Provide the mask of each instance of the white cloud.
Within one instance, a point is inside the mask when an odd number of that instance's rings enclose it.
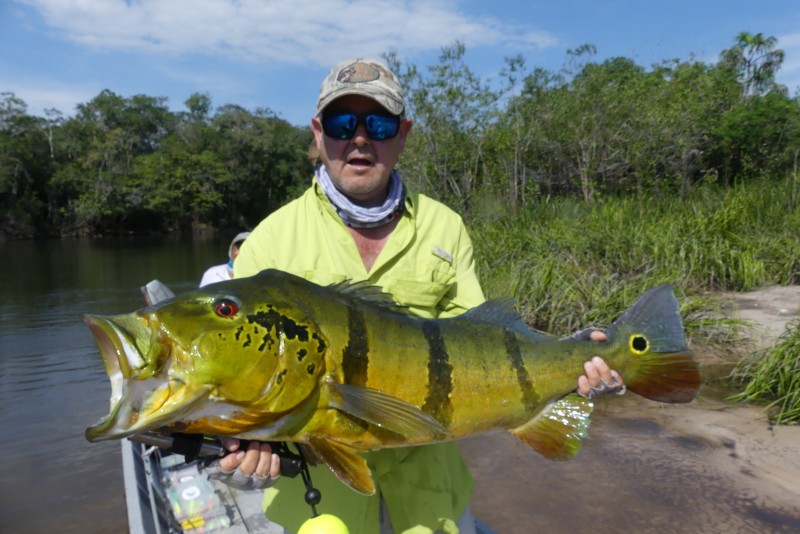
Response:
[[[70,40],[89,47],[176,55],[190,53],[211,54],[256,61],[265,59],[306,65],[327,66],[345,57],[359,54],[376,56],[385,51],[402,48],[406,54],[440,48],[459,40],[468,47],[508,45],[542,48],[554,47],[558,42],[552,35],[523,27],[507,28],[494,19],[474,19],[460,12],[455,0],[296,0],[292,1],[256,0],[18,0],[39,10],[48,25]]]
[[[74,115],[76,103],[89,101],[99,93],[101,89],[96,90],[71,86],[65,87],[56,87],[49,83],[47,90],[40,85],[29,85],[9,80],[0,79],[0,86],[4,92],[10,92],[25,102],[27,106],[27,114],[34,116],[45,116],[45,110],[56,109],[68,116]]]

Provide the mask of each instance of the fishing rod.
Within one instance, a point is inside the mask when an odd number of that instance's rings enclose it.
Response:
[[[229,452],[223,446],[221,441],[216,438],[199,434],[186,434],[182,433],[164,434],[150,431],[134,435],[127,438],[131,441],[155,447],[173,453],[183,455],[187,463],[198,459],[215,459],[223,457]],[[280,457],[280,474],[291,478],[295,477],[302,472],[305,466],[305,461],[302,456],[291,451],[284,442],[269,442],[273,452]],[[247,449],[248,441],[242,441],[239,449],[243,450]]]

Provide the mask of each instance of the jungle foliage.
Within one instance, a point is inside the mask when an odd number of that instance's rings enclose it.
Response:
[[[556,73],[537,68],[529,72],[524,57],[508,58],[497,80],[483,80],[466,65],[464,45],[457,43],[443,50],[438,63],[423,69],[387,56],[407,90],[408,114],[416,122],[400,165],[406,179],[415,187],[447,203],[471,221],[503,212],[514,214],[549,198],[574,198],[590,207],[605,198],[632,195],[688,199],[700,184],[716,183],[723,188],[760,179],[783,179],[796,171],[800,144],[800,100],[774,81],[784,57],[772,38],[742,32],[714,65],[692,60],[670,60],[646,68],[623,56],[598,62],[591,44],[569,51],[564,66]],[[11,93],[0,94],[0,221],[4,235],[15,237],[75,234],[87,235],[184,231],[203,227],[230,228],[250,227],[308,185],[312,170],[306,152],[312,138],[309,128],[292,125],[267,109],[248,110],[231,103],[214,108],[209,95],[197,93],[185,100],[185,111],[170,111],[165,98],[137,95],[127,98],[106,90],[68,116],[51,109],[42,117],[28,115],[26,103]]]
[[[186,101],[186,112],[170,112],[165,99],[138,95],[126,99],[106,89],[88,103],[79,105],[75,117],[67,118],[53,109],[43,118],[26,115],[24,102],[6,92],[0,105],[0,215],[4,233],[14,236],[36,236],[58,234],[98,235],[108,233],[143,233],[179,231],[202,227],[248,227],[300,190],[301,184],[308,183],[311,169],[305,152],[311,140],[311,131],[293,126],[264,109],[249,111],[230,103],[213,111],[209,95],[193,94]]]

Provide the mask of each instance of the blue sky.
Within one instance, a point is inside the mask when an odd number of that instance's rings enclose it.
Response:
[[[480,77],[497,79],[505,57],[522,54],[530,70],[536,66],[555,72],[566,62],[566,51],[588,42],[597,48],[597,60],[623,55],[646,67],[667,59],[716,61],[720,52],[733,44],[737,34],[744,31],[776,37],[787,57],[777,79],[795,93],[800,86],[800,1],[791,0],[473,0],[0,0],[0,92],[12,92],[27,103],[30,114],[41,115],[50,107],[72,116],[77,104],[88,102],[105,88],[127,98],[136,94],[167,97],[171,110],[185,110],[183,103],[194,92],[208,93],[215,107],[232,102],[251,110],[265,106],[293,124],[305,125],[313,113],[320,82],[334,63],[357,55],[377,57],[385,51],[395,51],[401,59],[422,68],[435,63],[441,48],[460,40],[467,46],[466,61]]]

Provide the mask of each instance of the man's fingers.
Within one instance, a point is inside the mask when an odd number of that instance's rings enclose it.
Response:
[[[258,449],[258,462],[255,473],[258,477],[263,478],[269,476],[275,478],[271,473],[271,466],[273,461],[273,457],[277,457],[277,455],[273,454],[271,446],[267,443],[261,443]]]
[[[261,459],[262,451],[262,447],[265,446],[269,448],[269,444],[267,444],[254,441],[249,444],[244,458],[239,466],[238,470],[242,472],[245,475],[250,476],[255,473]]]
[[[588,379],[584,376],[580,376],[578,380],[578,393],[585,397],[589,395],[591,388]]]
[[[607,392],[616,392],[621,395],[625,390],[621,376],[615,371],[609,368],[608,364],[599,356],[595,356],[591,360],[584,363],[585,376],[579,377],[577,390],[579,394],[589,398],[593,398],[599,394]]]
[[[600,383],[600,375],[597,367],[593,361],[588,361],[584,363],[584,368],[585,376],[589,383],[590,387],[597,387]]]
[[[596,383],[590,376],[590,384],[594,387],[599,387],[601,383],[610,384],[612,383],[612,375],[611,370],[604,360],[598,356],[592,358],[591,362],[594,366],[596,371],[597,380]]]
[[[621,376],[617,371],[613,370],[611,370],[612,379],[616,381],[619,385],[623,385],[624,384]]]
[[[589,339],[592,341],[603,342],[607,340],[607,335],[601,330],[593,330],[590,334]]]
[[[221,470],[225,473],[230,473],[236,470],[242,462],[246,455],[246,451],[238,451],[225,456],[219,460],[219,466]]]
[[[281,468],[279,455],[272,453],[270,460],[269,477],[274,479],[280,476],[280,468]]]
[[[224,440],[222,445],[226,450],[230,452],[234,452],[238,450],[241,443],[239,439],[233,438],[229,438]]]

